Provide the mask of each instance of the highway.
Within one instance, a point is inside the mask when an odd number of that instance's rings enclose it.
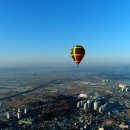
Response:
[[[30,93],[38,89],[48,86],[48,85],[53,83],[57,83],[58,79],[57,80],[53,80],[43,84],[41,84],[37,87],[33,88],[30,90],[29,90],[22,92],[12,95],[11,95],[4,97],[0,98],[0,101],[12,98],[12,97],[16,97],[21,95]]]

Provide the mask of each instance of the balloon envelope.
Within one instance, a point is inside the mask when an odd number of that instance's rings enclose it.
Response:
[[[78,45],[74,46],[73,47],[71,50],[71,55],[73,59],[77,64],[78,65],[79,65],[83,58],[85,54],[85,50],[82,46]]]

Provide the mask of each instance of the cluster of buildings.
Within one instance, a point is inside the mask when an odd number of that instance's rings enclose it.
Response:
[[[122,92],[130,92],[130,86],[125,84],[119,84],[119,88],[120,88]]]
[[[107,100],[105,96],[96,96],[98,97],[93,96],[93,98],[88,96],[85,95],[87,94],[80,94],[79,96],[79,100],[77,103],[77,110],[80,114],[78,115],[80,115],[77,122],[80,122],[80,129],[83,130],[117,130],[130,129],[130,122],[124,118],[123,117],[123,116],[125,113],[124,109],[124,105],[120,105],[118,102],[114,102],[113,98],[111,97],[110,99],[112,100]],[[119,117],[120,114],[122,114],[122,116]],[[79,124],[76,125],[79,126]]]
[[[84,110],[93,111],[98,111],[99,109],[100,107],[101,109],[100,104],[101,104],[100,101],[86,100],[83,101],[83,100],[79,101],[77,104],[77,108],[83,108]]]
[[[29,127],[33,127],[31,126],[35,125],[35,120],[32,116],[31,118],[30,111],[28,108],[24,107],[22,108],[15,109],[11,109],[8,111],[3,112],[3,113],[0,117],[0,129],[3,130],[7,129],[14,130],[16,129],[17,130],[25,129]]]
[[[8,120],[12,118],[13,117],[17,117],[17,119],[21,119],[23,116],[27,114],[27,108],[21,109],[22,108],[18,108],[18,110],[14,111],[8,111],[6,114],[6,116]]]
[[[50,95],[45,98],[45,96],[46,95],[40,95],[39,100],[35,98],[35,101],[31,102],[25,106],[21,106],[23,107],[17,109],[13,109],[9,111],[6,111],[5,117],[8,123],[7,122],[6,128],[14,128],[10,130],[16,130],[14,129],[20,130],[33,129],[31,130],[40,129],[55,130],[59,129],[66,130],[74,130],[72,129],[79,130],[117,130],[130,129],[130,122],[128,122],[122,118],[119,118],[118,113],[119,115],[121,110],[122,111],[124,106],[119,104],[117,100],[116,103],[114,99],[111,95],[110,100],[107,96],[90,93],[81,93],[83,94],[65,95],[61,95],[59,96],[57,95],[52,98],[52,95]],[[66,108],[66,106],[59,106],[62,101],[64,105],[67,102],[69,102],[68,106],[68,110],[64,109],[61,112],[60,109],[64,107]],[[51,117],[50,113],[55,115],[50,118]],[[56,109],[57,107],[57,111],[52,111],[52,110]],[[44,119],[45,115],[48,119]],[[43,100],[44,98],[47,100]],[[37,102],[40,101],[39,103]],[[65,114],[60,114],[63,113]],[[1,129],[1,124],[0,127]]]
[[[89,98],[85,95],[87,94],[81,94],[80,93],[79,98],[82,98],[82,100],[78,101],[77,104],[77,108],[83,108],[84,110],[94,112],[94,111],[96,112],[99,111],[97,112],[102,113],[106,110],[107,106],[106,108],[107,104],[107,102],[105,105],[105,97],[103,96],[95,97],[92,99],[87,99]],[[84,97],[84,101],[83,99]]]

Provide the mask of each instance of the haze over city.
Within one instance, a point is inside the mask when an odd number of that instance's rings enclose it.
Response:
[[[0,130],[130,130],[130,0],[0,0]]]
[[[0,3],[0,67],[28,67],[35,66],[33,67],[44,66],[69,66],[73,67],[75,65],[70,56],[70,48],[74,45],[82,45],[86,50],[86,55],[81,65],[82,66],[90,65],[97,66],[95,65],[103,66],[101,65],[109,66],[126,65],[130,64],[130,4],[130,0],[64,0],[24,0],[1,0]]]

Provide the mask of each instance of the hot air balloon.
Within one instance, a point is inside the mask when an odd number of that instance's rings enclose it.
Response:
[[[73,59],[77,64],[77,68],[78,67],[83,58],[85,54],[85,50],[82,46],[78,45],[74,46],[73,47],[71,50],[71,55]]]

